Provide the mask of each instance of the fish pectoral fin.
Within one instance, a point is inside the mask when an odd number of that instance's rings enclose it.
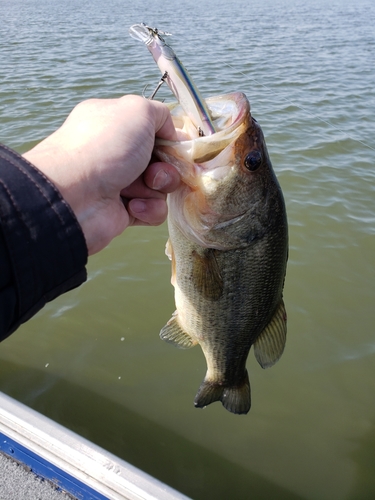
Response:
[[[208,299],[214,300],[218,300],[221,296],[223,292],[223,281],[216,258],[214,249],[206,249],[203,254],[201,254],[194,250],[192,254],[193,256],[193,276],[194,284],[199,293]]]
[[[173,247],[170,238],[167,241],[165,249],[165,253],[171,262],[171,284],[176,287],[176,261]]]
[[[247,414],[251,406],[251,398],[250,385],[247,370],[241,384],[234,386],[229,386],[221,385],[212,381],[204,380],[200,386],[194,401],[195,407],[202,408],[216,401],[221,401],[223,406],[229,411],[236,414]]]
[[[165,253],[169,260],[172,260],[173,250],[172,245],[170,239],[168,239],[166,243],[165,249]]]
[[[190,348],[197,344],[197,341],[194,341],[189,334],[184,331],[179,324],[177,318],[177,310],[172,317],[162,329],[160,332],[160,338],[165,341],[172,344],[176,347],[184,349]]]
[[[283,353],[286,341],[287,325],[287,317],[284,303],[282,299],[274,315],[269,323],[256,340],[254,344],[254,353],[257,360],[263,369],[270,367],[276,363]]]

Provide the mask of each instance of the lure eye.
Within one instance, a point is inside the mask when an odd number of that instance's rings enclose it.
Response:
[[[249,152],[244,161],[244,164],[247,169],[252,172],[256,171],[261,165],[262,163],[262,154],[260,151],[254,150],[256,151]]]

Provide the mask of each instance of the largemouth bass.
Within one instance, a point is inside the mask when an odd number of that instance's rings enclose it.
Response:
[[[207,372],[195,398],[195,407],[202,407],[219,400],[228,411],[239,414],[247,413],[251,407],[250,385],[245,363],[252,345],[256,359],[263,368],[271,367],[282,355],[286,339],[286,313],[282,297],[288,254],[288,235],[286,211],[282,192],[273,170],[260,126],[251,115],[249,102],[244,94],[240,92],[206,99],[216,133],[202,137],[178,103],[171,106],[171,113],[176,127],[186,139],[176,142],[157,140],[155,154],[162,160],[173,164],[183,177],[180,187],[168,196],[169,214],[168,218],[169,236],[166,252],[172,263],[172,283],[175,289],[176,310],[160,334],[161,338],[181,348],[189,348],[199,343],[207,361]]]

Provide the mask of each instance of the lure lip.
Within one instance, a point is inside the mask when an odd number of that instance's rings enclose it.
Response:
[[[136,24],[132,25],[129,29],[129,33],[131,37],[137,40],[141,41],[147,45],[151,44],[154,38],[151,31],[150,30],[144,23],[139,23],[141,24]]]

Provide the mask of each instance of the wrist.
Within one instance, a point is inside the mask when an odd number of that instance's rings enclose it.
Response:
[[[48,179],[59,192],[61,196],[68,205],[73,213],[83,232],[89,252],[90,254],[90,239],[86,229],[86,221],[91,215],[85,211],[82,203],[84,197],[83,192],[81,198],[77,194],[77,187],[72,181],[71,177],[67,179],[69,182],[64,179],[64,173],[68,171],[67,165],[69,164],[69,160],[68,155],[64,154],[60,149],[55,151],[51,148],[40,147],[39,145],[22,155],[29,162]]]

